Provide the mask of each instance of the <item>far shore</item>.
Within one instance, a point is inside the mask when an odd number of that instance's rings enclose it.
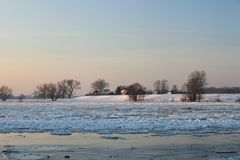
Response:
[[[69,99],[68,98],[62,99],[61,98],[53,102],[62,102],[62,101],[66,102],[70,101],[79,102],[129,102],[129,97],[126,95],[100,95],[98,96],[80,96]],[[145,95],[145,97],[143,101],[138,101],[141,102],[150,102],[157,103],[176,102],[181,102],[181,98],[183,97],[183,94],[152,94],[150,95]],[[236,101],[240,99],[240,94],[203,94],[203,98],[202,102],[221,102],[232,103],[236,103]],[[53,101],[49,99],[33,98],[26,98],[21,101],[22,102],[51,102]],[[19,100],[17,99],[8,99],[8,100],[4,102],[0,101],[0,103],[15,102],[19,102]]]

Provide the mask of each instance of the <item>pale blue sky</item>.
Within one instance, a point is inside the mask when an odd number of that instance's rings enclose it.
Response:
[[[47,81],[56,81],[66,78],[75,78],[81,80],[83,87],[83,94],[89,90],[89,84],[98,78],[104,78],[110,82],[112,89],[121,84],[129,84],[137,81],[150,88],[156,79],[168,79],[171,84],[183,84],[190,72],[197,69],[206,70],[210,86],[240,86],[240,11],[240,0],[20,0],[0,0],[0,61],[1,65],[0,72],[1,76],[0,83],[9,85],[18,93],[22,92],[31,93],[37,84]]]

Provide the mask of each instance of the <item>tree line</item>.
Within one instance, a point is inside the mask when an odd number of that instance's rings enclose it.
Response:
[[[183,85],[181,89],[178,89],[177,85],[174,85],[170,88],[167,80],[157,80],[153,83],[154,91],[149,90],[137,82],[127,86],[123,85],[118,86],[114,92],[109,89],[109,83],[103,79],[99,79],[95,81],[91,84],[92,91],[85,95],[88,96],[94,95],[95,96],[102,95],[128,95],[130,101],[139,101],[144,100],[145,95],[150,94],[164,94],[168,93],[175,94],[183,94],[182,101],[188,101],[193,102],[202,100],[202,93],[213,93],[216,91],[222,93],[229,93],[231,92],[236,93],[240,93],[240,87],[228,88],[206,88],[207,82],[207,76],[205,71],[193,71],[188,77],[187,82]],[[56,83],[44,83],[37,86],[33,94],[35,98],[50,99],[54,102],[60,98],[64,99],[67,98],[69,99],[73,97],[77,91],[81,89],[81,85],[80,81],[72,79],[66,79]],[[12,89],[5,85],[0,88],[0,97],[4,102],[8,99],[13,96]],[[26,97],[24,94],[20,94],[17,98],[21,101]]]
[[[71,98],[73,97],[75,91],[81,89],[81,83],[77,80],[69,79],[68,81],[67,79],[62,81],[61,81],[57,83],[45,83],[38,85],[35,91],[34,92],[34,96],[39,98],[48,99],[46,98],[53,100],[51,101],[55,101],[60,98],[65,99],[66,97],[70,99]]]
[[[204,87],[204,92],[210,94],[224,94],[222,93],[229,94],[235,94],[240,93],[240,87],[222,87],[218,88],[214,87],[206,87],[205,89]]]

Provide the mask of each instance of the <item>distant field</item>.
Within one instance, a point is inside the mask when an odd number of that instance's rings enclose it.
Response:
[[[120,101],[118,102],[128,101],[128,96],[124,95],[119,95],[121,96],[83,96],[73,99],[76,100],[88,102],[115,102]],[[180,94],[165,94],[157,95],[153,94],[155,95],[146,95],[145,100],[147,102],[181,102],[181,97],[184,95]],[[221,100],[223,102],[235,102],[240,96],[240,94],[203,94],[204,98],[203,101],[208,102],[213,102],[217,101],[217,99]]]

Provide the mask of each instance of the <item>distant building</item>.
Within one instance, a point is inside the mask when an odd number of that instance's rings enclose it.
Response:
[[[121,95],[126,95],[127,94],[127,90],[126,89],[122,89],[124,90],[121,90]]]

